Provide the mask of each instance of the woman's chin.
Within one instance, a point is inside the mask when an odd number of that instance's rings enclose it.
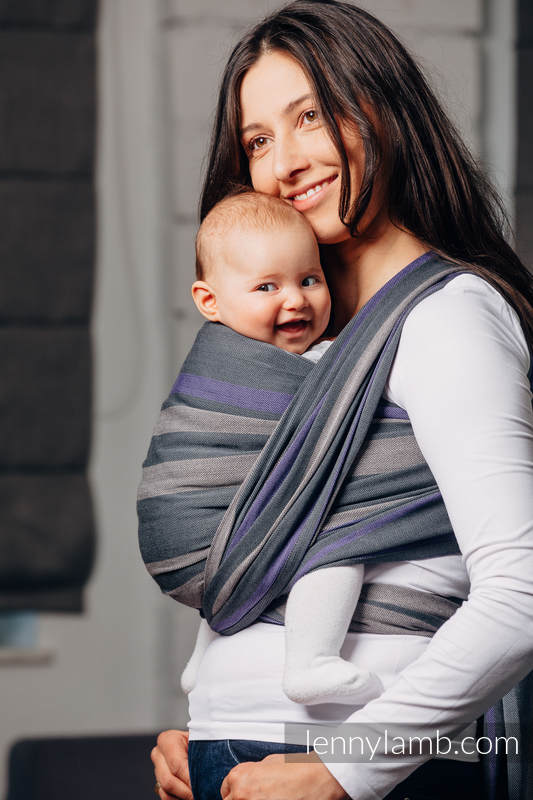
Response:
[[[338,206],[339,201],[337,196],[334,203],[324,203],[324,207],[319,206],[307,212],[302,212],[311,226],[319,244],[330,245],[338,244],[351,238],[349,230],[347,226],[343,224],[339,217]]]
[[[325,224],[321,225],[318,222],[315,226],[309,219],[316,237],[319,244],[324,245],[336,245],[348,240],[351,238],[349,230],[346,226],[339,222],[338,224],[333,226]]]

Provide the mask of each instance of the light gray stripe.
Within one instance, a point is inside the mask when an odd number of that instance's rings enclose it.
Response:
[[[191,607],[199,609],[202,605],[202,600],[204,588],[204,582],[203,573],[200,573],[167,594],[179,602]]]
[[[204,488],[229,487],[238,486],[245,479],[258,457],[258,452],[254,452],[216,458],[175,461],[169,461],[144,468],[142,482],[139,488],[138,501],[152,497],[156,497],[180,491],[190,491]]]
[[[345,385],[345,390],[338,398],[330,413],[326,424],[323,429],[322,435],[317,442],[313,453],[310,459],[308,468],[295,494],[299,494],[323,459],[334,437],[346,415],[354,397],[372,365],[381,351],[390,332],[390,328],[396,316],[392,314],[380,328],[378,333],[371,341],[361,356]]]
[[[360,600],[355,609],[349,628],[350,632],[415,635],[431,637],[439,627],[437,620],[445,621],[453,615],[459,606],[455,601],[439,596],[406,587],[377,583],[363,584]],[[286,602],[282,602],[266,612],[269,617],[282,623],[285,616]]]
[[[218,569],[230,534],[234,525],[235,508],[239,501],[237,492],[220,524],[211,546],[211,550],[208,556],[205,571],[207,585]],[[213,605],[213,614],[217,613],[230,596],[237,583],[246,572],[250,564],[268,541],[271,534],[271,529],[266,529],[261,540],[245,559],[239,563],[237,567],[220,590]]]
[[[239,566],[230,576],[219,592],[216,600],[213,605],[213,614],[217,613],[231,595],[235,586],[262,549],[265,541],[269,538],[266,535],[263,540],[257,545],[239,565]]]
[[[412,431],[410,428],[410,424],[402,426],[394,425],[386,426],[380,422],[379,424],[375,426],[371,432],[372,437],[380,438],[395,437],[404,437],[412,435]]]
[[[223,518],[213,539],[206,562],[205,571],[205,579],[207,586],[210,583],[220,564],[230,531],[232,530],[235,516],[235,511],[239,501],[239,492],[236,492]]]
[[[229,506],[224,518],[221,522],[216,536],[215,536],[208,555],[204,572],[207,585],[218,569],[224,552],[229,534],[232,530],[235,511],[238,501],[238,491]],[[264,537],[241,563],[235,571],[231,574],[226,582],[222,587],[213,606],[213,611],[215,615],[229,597],[237,583],[261,550],[269,537],[269,531],[266,531]]]
[[[309,466],[295,494],[299,494],[323,458],[351,403],[364,378],[382,350],[397,320],[410,303],[422,292],[437,281],[439,277],[433,276],[416,287],[397,305],[383,322],[376,334],[367,345],[345,385],[345,390],[334,406],[311,458],[309,462]],[[442,275],[447,274],[448,270],[442,270]]]
[[[224,433],[240,435],[245,434],[270,435],[278,422],[274,420],[265,420],[228,414],[202,409],[192,408],[178,404],[167,408],[163,410],[157,423],[153,435],[157,436],[172,433],[184,432],[203,433]]]
[[[508,737],[513,736],[517,738],[519,748],[523,747],[523,743],[519,741],[520,737],[519,728],[520,713],[519,708],[517,691],[513,689],[505,695],[502,699],[503,716],[505,733]],[[527,755],[522,754],[522,758],[513,757],[513,750],[514,744],[509,741],[509,752],[512,756],[506,761],[508,781],[511,791],[508,797],[522,796],[515,791],[521,784],[523,765],[523,760],[530,761]]]
[[[407,419],[384,417],[379,416],[379,414],[375,414],[375,420],[378,421],[379,426],[384,425],[404,425],[402,426],[410,425],[410,421],[411,420]]]
[[[360,507],[353,507],[348,510],[332,514],[326,518],[320,529],[320,533],[329,531],[346,524],[357,522],[374,513],[379,513],[399,503],[398,498],[393,500],[367,505]]]
[[[146,564],[147,569],[152,576],[173,571],[179,569],[184,568],[199,562],[206,558],[210,548],[205,548],[184,555]]]
[[[350,473],[350,477],[358,477],[375,474],[386,474],[395,471],[409,469],[424,464],[425,461],[414,436],[380,438],[370,439],[356,462],[355,469]]]

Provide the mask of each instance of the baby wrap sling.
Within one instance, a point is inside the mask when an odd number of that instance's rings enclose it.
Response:
[[[350,322],[316,365],[268,344],[246,338],[217,323],[204,324],[162,410],[147,454],[138,498],[139,538],[143,560],[163,591],[183,603],[201,609],[213,630],[230,635],[258,620],[281,623],[284,601],[293,583],[306,572],[325,566],[418,559],[460,552],[439,489],[419,449],[406,412],[382,398],[406,316],[417,303],[463,271],[430,252],[407,266],[380,289]],[[457,608],[457,601],[395,587],[367,586],[350,629],[431,635]],[[529,761],[523,750],[529,740],[523,727],[521,760],[486,758],[494,798],[526,799]],[[510,717],[515,724],[526,703],[532,720],[531,697],[522,683],[484,716],[487,736],[500,735]]]

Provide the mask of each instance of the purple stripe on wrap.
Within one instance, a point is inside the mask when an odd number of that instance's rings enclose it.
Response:
[[[380,404],[376,410],[375,414],[375,418],[390,419],[401,419],[408,420],[409,418],[407,412],[403,409],[397,406],[390,405],[386,404]]]
[[[306,436],[324,400],[324,397],[314,410],[303,427],[272,470],[264,485],[253,502],[240,526],[231,539],[222,560],[231,553],[234,548],[242,539],[256,520],[263,509],[274,495],[283,481],[287,476]]]
[[[281,415],[289,404],[293,396],[289,394],[237,385],[211,378],[181,372],[172,388],[172,393],[178,392],[202,399],[212,400],[242,408],[258,411],[265,411]]]
[[[300,524],[287,543],[266,572],[264,577],[251,596],[229,617],[224,618],[214,630],[224,630],[238,623],[255,605],[271,587],[291,552],[302,528],[304,527],[309,514],[306,519]],[[395,509],[377,520],[372,521],[362,528],[356,534],[352,532],[337,542],[331,543],[322,548],[306,566],[305,572],[301,569],[296,573],[289,586],[289,590],[296,581],[326,554],[334,551],[347,543],[370,533],[384,524],[401,518],[416,509],[428,504],[441,497],[440,492],[435,492],[425,498],[419,499],[399,509]]]
[[[352,443],[358,425],[369,394],[375,381],[375,376],[377,369],[383,358],[387,346],[397,326],[394,326],[380,355],[375,368],[369,380],[349,429],[346,435],[341,452],[336,462],[335,469],[333,473],[333,481],[329,477],[330,490],[323,503],[323,509],[329,501],[338,476],[344,464],[345,456]]]
[[[436,255],[433,251],[429,251],[419,257],[409,264],[394,276],[372,296],[352,320],[353,326],[350,335],[344,343],[332,365],[333,368],[346,348],[349,343],[357,332],[359,327],[367,316],[373,312],[376,306],[380,303],[383,296],[392,288],[403,279],[403,277],[416,269],[421,265]]]
[[[239,621],[264,595],[271,587],[278,575],[282,565],[280,559],[284,554],[289,555],[300,535],[300,531],[304,528],[311,513],[311,510],[291,536],[284,548],[253,593],[244,604],[239,607],[230,618],[224,620],[224,627],[229,627]],[[345,453],[351,443],[362,409],[365,400],[370,389],[371,382],[369,382],[349,432],[345,439],[341,453],[334,472],[328,480],[330,487],[329,493],[322,498],[322,509],[327,505],[343,462]],[[277,466],[281,465],[283,460],[295,447],[299,450],[300,442],[306,434],[324,399],[323,397],[316,409],[298,435]],[[239,540],[243,537],[257,516],[256,514],[246,528],[241,532],[248,520],[244,520],[237,534],[241,534]],[[293,459],[289,459],[277,485],[287,476]],[[265,502],[269,500],[273,493],[266,493]],[[228,553],[233,549],[233,545],[228,548]],[[266,490],[268,481],[262,489]],[[260,494],[255,502],[259,500]]]
[[[328,543],[306,564],[305,569],[300,568],[291,581],[290,588],[304,574],[306,573],[327,554],[331,553],[348,543],[368,534],[388,523],[406,516],[418,508],[428,505],[436,500],[441,498],[441,494],[438,490],[424,498],[417,499],[399,509],[395,509],[385,514],[376,520],[373,520],[360,528],[357,532],[351,531],[348,535],[337,541]],[[338,528],[346,527],[352,523],[347,523]]]
[[[217,625],[210,623],[217,632],[228,628],[240,621],[245,614],[254,606],[255,602],[254,598],[258,599],[266,593],[278,575],[280,570],[285,562],[293,547],[296,536],[296,533],[286,544],[283,549],[271,565],[266,573],[253,596],[246,603],[233,613],[231,617],[225,618]]]
[[[310,511],[291,536],[281,552],[277,557],[261,582],[253,593],[244,604],[239,607],[230,618],[224,620],[224,627],[232,625],[237,622],[261,600],[265,593],[269,590],[276,579],[282,566],[281,559],[289,555],[300,535],[301,530],[305,527],[307,520],[312,512]]]
[[[496,752],[497,748],[491,747],[490,753],[483,757],[487,759],[489,779],[489,792],[491,800],[495,800],[495,791],[497,779],[497,765]],[[491,741],[495,744],[496,736],[496,725],[495,706],[491,706],[485,713],[484,717],[486,729],[486,734]]]

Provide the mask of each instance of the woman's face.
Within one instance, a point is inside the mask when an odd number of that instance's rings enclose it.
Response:
[[[332,142],[327,128],[320,118],[312,88],[303,70],[297,61],[283,51],[274,51],[261,56],[245,75],[241,87],[241,142],[248,156],[251,181],[256,191],[283,198],[304,215],[311,225],[320,243],[335,244],[350,239],[349,231],[339,218],[339,205],[341,186],[341,159]],[[358,133],[341,126],[341,131],[349,161],[353,193],[358,193],[364,167],[364,152],[361,138]]]

